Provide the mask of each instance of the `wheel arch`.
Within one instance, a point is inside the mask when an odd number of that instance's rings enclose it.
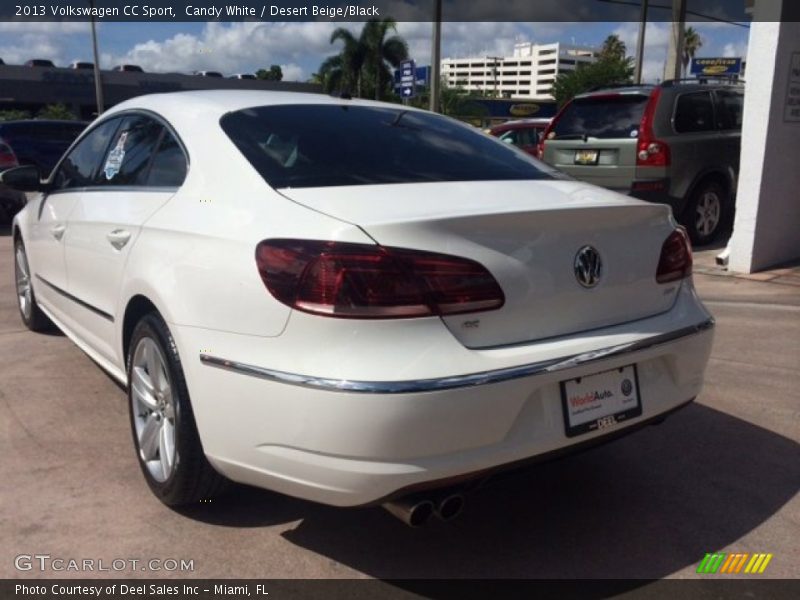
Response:
[[[735,176],[732,169],[724,167],[713,167],[701,171],[695,178],[690,186],[686,195],[686,206],[688,201],[694,194],[700,186],[707,182],[716,181],[723,185],[728,193],[729,199],[733,199],[735,195]]]
[[[121,348],[120,346],[123,368],[127,368],[128,352],[134,328],[139,321],[147,314],[154,312],[164,319],[164,314],[147,294],[138,293],[131,296],[126,303],[121,324],[120,338]]]

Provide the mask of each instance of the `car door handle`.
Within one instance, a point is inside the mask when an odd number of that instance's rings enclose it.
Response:
[[[116,229],[107,234],[107,238],[112,245],[118,250],[122,249],[130,240],[131,234],[129,231],[122,229]]]
[[[61,224],[51,227],[50,231],[52,235],[57,241],[61,240],[66,230],[66,225]]]

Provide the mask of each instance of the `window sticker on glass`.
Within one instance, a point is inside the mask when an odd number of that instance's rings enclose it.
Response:
[[[119,173],[125,154],[124,146],[128,136],[128,132],[126,131],[121,133],[116,145],[109,153],[104,168],[105,176],[107,180],[111,180]]]

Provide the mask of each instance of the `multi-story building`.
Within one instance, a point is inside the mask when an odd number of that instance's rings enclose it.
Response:
[[[442,75],[448,86],[458,86],[470,91],[475,91],[498,97],[521,98],[536,100],[552,100],[551,87],[558,73],[575,69],[579,64],[597,61],[598,48],[568,45],[560,43],[544,44],[529,43],[516,43],[511,57],[444,58],[441,63]]]

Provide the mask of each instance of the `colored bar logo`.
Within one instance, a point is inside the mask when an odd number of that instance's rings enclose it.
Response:
[[[699,565],[696,572],[700,574],[762,574],[773,557],[772,553],[756,553],[752,554],[746,553],[707,553]]]

